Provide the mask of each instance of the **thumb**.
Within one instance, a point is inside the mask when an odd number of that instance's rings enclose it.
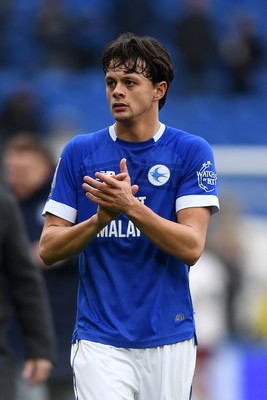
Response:
[[[134,184],[136,185],[133,185],[131,188],[132,194],[134,197],[137,192],[139,188],[138,185]]]

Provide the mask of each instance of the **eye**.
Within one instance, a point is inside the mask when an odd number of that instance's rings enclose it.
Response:
[[[126,81],[126,85],[129,87],[131,87],[135,85],[135,82],[129,79]]]
[[[106,86],[110,88],[114,88],[116,84],[117,83],[113,80],[107,80],[106,82]]]

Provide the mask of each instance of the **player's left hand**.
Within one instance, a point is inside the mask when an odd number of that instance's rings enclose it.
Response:
[[[114,176],[108,176],[100,172],[95,172],[96,180],[86,175],[84,179],[83,189],[86,190],[86,197],[100,206],[106,208],[114,213],[119,214],[124,213],[127,208],[131,206],[135,200],[134,196],[138,190],[138,186],[136,185],[131,186],[131,181],[126,164],[126,159],[122,159],[120,163],[120,173]]]

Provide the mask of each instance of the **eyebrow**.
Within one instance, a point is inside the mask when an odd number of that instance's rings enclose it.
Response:
[[[134,72],[136,71],[132,72],[125,71],[122,76],[120,74],[120,77],[124,78],[124,79],[128,77],[130,77],[142,75],[142,73]],[[106,76],[105,77],[106,80],[109,79],[113,78],[117,76],[119,76],[115,73],[111,75],[108,74],[111,72],[107,72]]]

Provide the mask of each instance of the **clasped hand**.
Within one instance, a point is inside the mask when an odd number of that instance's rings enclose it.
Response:
[[[111,177],[97,171],[95,175],[96,179],[88,176],[84,176],[84,182],[82,186],[86,193],[87,198],[98,205],[98,215],[102,218],[106,217],[107,219],[111,220],[122,214],[127,214],[127,210],[133,205],[136,200],[134,196],[138,190],[138,186],[136,185],[131,186],[131,181],[126,164],[126,160],[124,157],[120,162],[120,173]]]

